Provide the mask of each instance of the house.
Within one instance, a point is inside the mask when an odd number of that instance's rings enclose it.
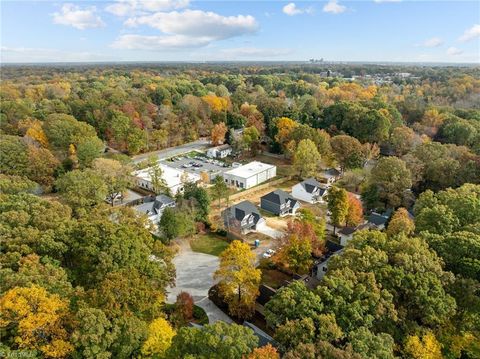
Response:
[[[310,203],[322,202],[324,197],[327,192],[327,188],[319,182],[313,178],[309,178],[297,184],[292,187],[292,196],[297,199]]]
[[[376,212],[372,212],[368,218],[368,223],[380,230],[383,230],[385,227],[390,215],[389,213],[380,214]]]
[[[175,207],[176,204],[174,200],[166,195],[161,194],[157,196],[151,196],[145,197],[143,203],[133,207],[137,212],[142,214],[146,214],[150,221],[155,224],[159,221],[165,208],[170,208]]]
[[[232,153],[232,148],[229,144],[225,144],[223,145],[222,145],[210,148],[207,151],[207,156],[211,158],[224,158],[228,156]]]
[[[265,225],[265,219],[261,215],[258,209],[254,204],[250,202],[245,200],[228,208],[222,212],[222,216],[224,221],[224,224],[228,231],[232,230],[239,233],[246,233],[250,231],[254,231],[261,226]]]
[[[174,168],[160,162],[159,166],[161,170],[161,176],[167,187],[173,196],[179,192],[183,191],[183,185],[185,181],[192,182],[196,182],[200,181],[200,177],[198,174],[185,171],[181,169]],[[146,169],[135,171],[132,175],[137,186],[141,188],[146,190],[153,191],[154,189],[152,182],[151,173],[151,168],[146,168]]]
[[[325,181],[328,186],[330,186],[339,179],[340,179],[341,175],[341,172],[334,168],[329,168],[331,169],[327,169],[321,172],[321,176]]]
[[[323,278],[328,269],[328,262],[332,256],[339,254],[343,250],[343,246],[334,242],[327,240],[325,247],[326,251],[324,255],[320,258],[314,262],[313,271],[312,276],[319,280]]]
[[[360,230],[367,229],[371,229],[373,226],[369,223],[365,223],[355,227],[349,226],[344,227],[340,230],[337,233],[337,237],[338,235],[340,241],[340,245],[345,246],[353,237],[356,232]]]
[[[282,190],[278,189],[261,197],[260,206],[263,209],[278,216],[283,216],[291,214],[291,215],[295,215],[296,211],[300,208],[299,202],[295,199],[288,193]]]
[[[244,321],[243,326],[247,327],[253,330],[254,334],[258,339],[258,343],[259,347],[265,346],[268,344],[272,344],[270,345],[276,346],[278,345],[271,336],[250,322]]]
[[[232,169],[223,173],[224,181],[229,185],[234,186],[241,189],[245,189],[250,188],[268,180],[276,176],[276,166],[268,164],[263,163],[258,161],[254,161],[249,163]]]

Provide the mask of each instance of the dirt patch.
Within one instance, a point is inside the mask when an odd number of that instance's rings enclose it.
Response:
[[[286,230],[288,221],[293,217],[288,216],[286,217],[272,217],[266,218],[266,224],[270,227],[274,229],[282,231]]]

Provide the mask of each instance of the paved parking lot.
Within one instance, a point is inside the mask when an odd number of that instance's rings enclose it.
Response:
[[[218,173],[222,173],[233,168],[229,165],[225,166],[222,161],[215,160],[199,155],[198,158],[181,157],[175,157],[176,161],[166,160],[162,160],[161,162],[171,167],[184,170],[192,173],[199,174],[205,171],[211,175]]]

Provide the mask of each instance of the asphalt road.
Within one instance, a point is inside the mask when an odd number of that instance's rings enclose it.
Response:
[[[207,149],[210,145],[209,140],[204,138],[195,141],[178,146],[164,149],[163,150],[146,153],[131,157],[134,163],[139,163],[153,155],[157,156],[159,160],[168,158],[186,153],[195,150],[203,150]]]

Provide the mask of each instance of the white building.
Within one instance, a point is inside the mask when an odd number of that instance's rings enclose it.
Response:
[[[197,182],[200,180],[200,176],[198,174],[192,173],[171,167],[163,164],[159,164],[162,172],[162,178],[169,189],[172,195],[174,195],[178,192],[183,190],[183,183],[187,181],[190,182]],[[153,191],[153,185],[151,179],[151,168],[147,168],[142,170],[136,171],[132,174],[138,187],[148,190]]]
[[[223,174],[224,179],[227,184],[241,189],[245,189],[250,188],[268,180],[276,176],[276,166],[268,164],[263,163],[258,161],[254,161],[247,164],[233,169],[225,172]]]
[[[309,178],[297,184],[292,187],[292,196],[297,199],[310,203],[324,202],[324,197],[327,192],[327,188],[319,182],[313,178]]]
[[[231,154],[232,152],[232,148],[229,144],[224,144],[224,145],[213,147],[208,149],[206,153],[208,157],[213,158],[224,158]]]

